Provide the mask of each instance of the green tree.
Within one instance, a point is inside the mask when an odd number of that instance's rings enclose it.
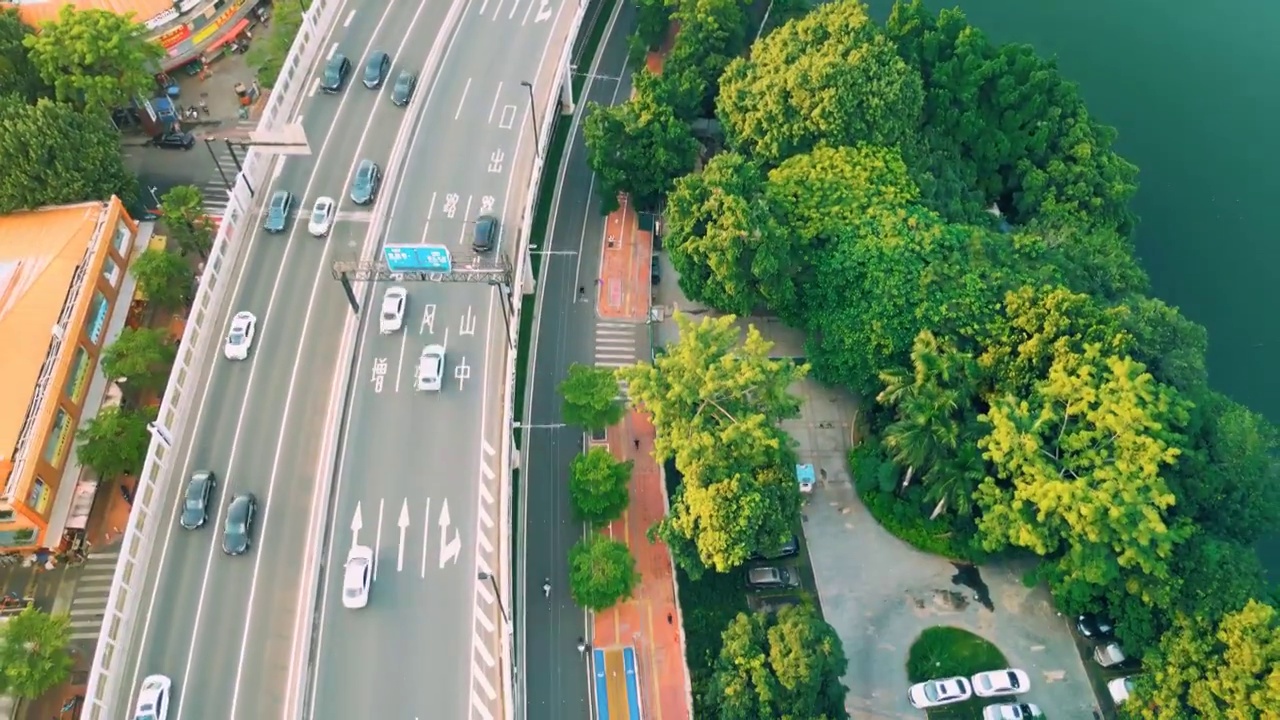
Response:
[[[166,384],[171,366],[176,356],[176,346],[164,330],[144,328],[125,328],[114,342],[103,351],[101,362],[103,372],[109,378],[116,379],[125,378],[130,387],[142,390],[162,390]]]
[[[77,432],[77,458],[80,464],[90,469],[105,481],[140,472],[145,461],[150,441],[149,423],[153,418],[153,410],[131,410],[115,406],[103,409]]]
[[[1172,389],[1157,383],[1142,365],[1129,359],[1103,356],[1099,345],[1090,344],[1082,354],[1061,353],[1029,399],[1008,396],[997,398],[982,419],[991,429],[979,444],[996,473],[978,488],[977,502],[983,513],[979,525],[984,547],[993,552],[1011,545],[1029,549],[1037,555],[1058,557],[1056,585],[1109,585],[1127,571],[1149,576],[1154,583],[1168,583],[1174,547],[1188,538],[1193,528],[1170,515],[1176,500],[1161,473],[1177,459],[1183,439],[1177,432],[1187,422],[1187,404]],[[1135,596],[1151,599],[1154,589],[1138,584],[1131,590]]]
[[[58,19],[41,23],[38,33],[23,40],[30,52],[30,58],[45,82],[54,88],[57,99],[83,108],[105,111],[124,106],[137,96],[145,96],[155,88],[154,72],[158,71],[158,61],[165,55],[162,47],[148,39],[148,32],[135,21],[132,13],[125,14],[95,9],[78,10],[69,3],[60,9]]]
[[[1215,624],[1201,619],[1179,618],[1173,629],[1162,638],[1158,648],[1144,658],[1145,672],[1136,679],[1135,697],[1119,708],[1122,717],[1146,720],[1178,720],[1189,717],[1234,719],[1271,718],[1280,704],[1280,615],[1273,606],[1251,600],[1247,605]]]
[[[604,610],[629,597],[641,578],[635,568],[635,560],[625,543],[597,535],[593,535],[574,544],[569,554],[570,574],[570,591],[575,603],[582,607],[595,611]]]
[[[0,176],[0,214],[37,207],[107,199],[116,194],[127,204],[135,198],[136,178],[124,167],[120,145],[120,136],[104,112],[80,112],[70,105],[42,99],[30,106],[14,95],[0,97],[0,166],[5,170]]]
[[[663,44],[667,37],[671,22],[671,17],[675,4],[674,0],[636,0],[636,21],[635,32],[647,49],[656,49]]]
[[[608,448],[596,447],[573,458],[570,467],[570,498],[576,517],[590,523],[605,524],[620,517],[630,503],[628,487],[634,462],[615,460]]]
[[[808,604],[782,608],[775,617],[765,613],[739,614],[723,632],[723,645],[713,667],[713,673],[701,704],[711,717],[721,720],[755,720],[759,718],[823,718],[834,720],[849,717],[844,708],[845,687],[839,682],[847,668],[847,660],[837,633]]]
[[[42,612],[30,604],[20,613],[9,618],[0,631],[0,692],[27,699],[35,699],[68,680],[74,663],[69,651],[71,636],[70,617],[64,614],[54,615]]]
[[[659,103],[651,95],[639,94],[624,104],[609,107],[593,103],[588,105],[583,134],[588,153],[588,163],[600,178],[605,213],[615,208],[618,193],[627,193],[635,207],[651,208],[670,190],[674,179],[694,169],[699,147],[689,125],[676,117],[670,107]]]
[[[569,367],[566,379],[560,384],[559,389],[562,399],[562,418],[566,424],[580,426],[590,431],[599,431],[616,424],[621,420],[625,410],[619,399],[618,380],[611,370],[575,363]]]
[[[201,259],[206,259],[212,247],[216,233],[216,226],[205,212],[203,192],[193,184],[172,187],[161,197],[160,208],[161,213],[173,239],[184,255],[198,254]]]
[[[175,254],[159,249],[148,249],[139,255],[131,264],[130,271],[136,279],[138,287],[148,301],[161,308],[173,310],[181,307],[193,297],[195,286],[194,272],[185,260]]]
[[[1133,339],[1134,358],[1145,364],[1159,381],[1172,386],[1185,393],[1198,393],[1208,387],[1208,376],[1205,360],[1208,342],[1207,333],[1204,327],[1184,317],[1177,309],[1157,299],[1135,296],[1128,299],[1125,304],[1128,312],[1121,325]]]
[[[821,5],[804,17],[771,33],[752,48],[750,59],[738,58],[729,64],[720,80],[717,108],[729,145],[770,167],[823,143],[837,147],[861,142],[888,147],[910,143],[919,127],[924,94],[920,74],[899,58],[897,48],[874,25],[861,2],[844,2]]]
[[[38,98],[48,95],[48,89],[30,59],[24,40],[33,33],[31,28],[23,23],[16,8],[6,7],[0,10],[0,96],[15,94],[27,103],[34,103]]]
[[[249,66],[258,68],[257,79],[265,87],[274,87],[282,70],[292,44],[302,25],[304,8],[311,6],[309,1],[293,3],[284,2],[272,5],[272,31],[265,35],[265,41],[260,39],[252,44],[250,49],[246,54],[246,61]]]
[[[685,87],[700,87],[703,95],[689,97],[690,102],[674,107],[677,117],[686,120],[713,115],[714,101],[718,91],[718,80],[731,60],[746,50],[749,19],[746,9],[752,3],[742,0],[681,0],[671,17],[680,27],[673,44],[663,61],[662,76],[672,78]]]

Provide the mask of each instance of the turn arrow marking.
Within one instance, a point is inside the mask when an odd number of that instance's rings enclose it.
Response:
[[[399,543],[397,561],[397,572],[402,571],[404,560],[406,534],[410,521],[407,503],[407,498],[403,502],[398,521],[399,535]]]
[[[440,543],[439,568],[443,569],[449,561],[456,563],[461,550],[461,542],[458,531],[454,532],[452,540],[448,540],[448,532],[451,521],[447,501],[443,500],[438,522],[440,530]]]

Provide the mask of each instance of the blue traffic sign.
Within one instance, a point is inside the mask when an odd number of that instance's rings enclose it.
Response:
[[[437,272],[446,273],[451,272],[451,258],[448,248],[443,245],[395,245],[389,244],[384,246],[384,256],[389,270],[393,272]]]

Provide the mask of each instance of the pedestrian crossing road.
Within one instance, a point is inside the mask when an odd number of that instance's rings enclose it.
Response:
[[[108,603],[109,595],[119,555],[117,550],[91,553],[89,557],[80,567],[69,612],[70,617],[71,637],[73,641],[96,641],[99,633]]]

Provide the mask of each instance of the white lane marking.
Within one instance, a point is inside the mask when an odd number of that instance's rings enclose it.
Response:
[[[484,15],[488,4],[489,0],[484,0],[479,10],[479,15]]]
[[[405,331],[401,333],[401,339],[395,386],[395,392],[399,393],[404,364],[405,353],[407,342],[408,332]]]
[[[336,483],[333,491],[336,502],[340,503],[346,476],[345,468],[347,457],[345,450],[349,436],[351,422],[343,423],[339,444],[343,451],[339,458]],[[328,607],[328,594],[322,595],[316,626],[318,630],[314,655],[318,659],[311,672],[318,675],[325,636],[325,623]],[[448,34],[438,33],[422,73],[430,66],[441,42],[446,40],[441,61],[446,58],[456,40],[458,23],[455,22]],[[364,348],[373,328],[372,323],[365,323],[359,332],[355,353],[356,365],[353,376],[359,378],[364,366]],[[405,157],[411,156],[417,133],[438,83],[432,82],[416,121],[407,127],[407,131],[412,137]],[[327,539],[329,547],[322,572],[322,583],[327,581],[329,570],[332,566],[336,544],[332,541],[335,529],[331,527]],[[372,226],[367,234],[361,257],[368,257],[372,248],[378,245]],[[306,703],[308,714],[313,713],[319,685],[314,678],[310,684],[311,690]],[[404,135],[406,127],[402,124],[392,149],[391,158],[396,157],[397,149],[409,135]],[[394,193],[389,204],[390,211],[381,216],[391,221],[400,193]],[[363,395],[357,395],[354,383],[345,400],[352,405]],[[455,8],[462,8],[467,0],[454,0],[446,20],[451,16]],[[353,409],[349,416],[357,416]]]
[[[502,8],[503,0],[499,0],[494,12],[493,19],[495,21],[497,20]]]
[[[382,543],[382,530],[385,500],[380,498],[379,503],[378,517],[375,535],[373,576],[376,581],[378,572],[380,552]]]
[[[308,97],[313,98],[316,94],[319,88],[320,84],[320,77],[315,77],[308,93]]]
[[[427,566],[427,554],[430,531],[430,514],[431,498],[427,497],[426,508],[424,512],[424,527],[422,545],[422,556],[420,572],[420,577],[425,579]]]
[[[339,46],[339,42],[334,42],[331,46],[329,50],[326,55],[326,60],[330,60],[336,52]],[[384,16],[386,11],[384,9]]]
[[[519,8],[519,0],[514,0],[510,11],[508,15],[508,20],[513,19]],[[532,2],[531,0],[530,6],[532,6]]]
[[[288,420],[303,358],[308,356],[303,351],[314,314],[317,296],[326,273],[321,272],[329,257],[325,252],[317,269],[306,307],[298,351],[289,378],[280,431],[276,441],[276,449],[269,476],[266,505],[261,523],[261,545],[266,546],[273,505],[271,501],[275,490],[289,426]],[[263,553],[258,551],[255,556],[244,620],[242,636],[231,700],[230,719],[235,720],[247,652],[250,646],[249,640],[254,618],[253,610]],[[388,2],[360,56],[367,56],[376,41],[381,29],[394,6]],[[374,123],[367,122],[361,132],[355,154],[359,156]],[[326,133],[321,155],[338,124],[334,121]],[[316,179],[314,172],[303,191],[302,197],[307,198]],[[405,31],[405,39],[410,37],[421,6]],[[356,169],[353,165],[341,187],[349,186]],[[308,600],[300,589],[297,602],[304,605]],[[314,483],[313,494],[320,492],[320,480]],[[353,93],[344,93],[339,108],[341,112],[343,102]],[[291,244],[298,226],[296,222],[289,238]],[[272,302],[279,294],[273,291]],[[317,157],[317,168],[321,162]]]
[[[402,501],[402,506],[397,523],[399,534],[397,557],[397,573],[403,571],[405,547],[407,536],[407,531],[410,525],[410,521],[407,498]]]
[[[469,220],[470,216],[470,210],[475,196],[469,195],[466,207],[464,212],[464,216],[461,229],[459,243],[464,246],[468,237],[468,231],[471,230],[472,222]]]
[[[342,26],[345,28],[348,28],[352,22],[357,12],[354,8],[348,15],[344,21]]]
[[[492,124],[494,115],[498,106],[498,104],[502,91],[503,83],[500,81],[496,90],[490,112],[488,116],[488,123]]]
[[[530,14],[533,9],[535,5],[539,0],[530,0],[529,4],[523,17],[521,23],[522,26],[526,25]]]
[[[487,455],[491,456],[495,454],[495,449],[490,445],[486,439],[482,438],[481,443],[482,448]]]
[[[429,228],[437,198],[439,192],[433,192],[427,214],[427,218],[424,224],[421,244],[427,244]]]
[[[465,103],[466,97],[472,82],[472,78],[468,77],[454,117],[455,120],[459,119],[461,113]]]

